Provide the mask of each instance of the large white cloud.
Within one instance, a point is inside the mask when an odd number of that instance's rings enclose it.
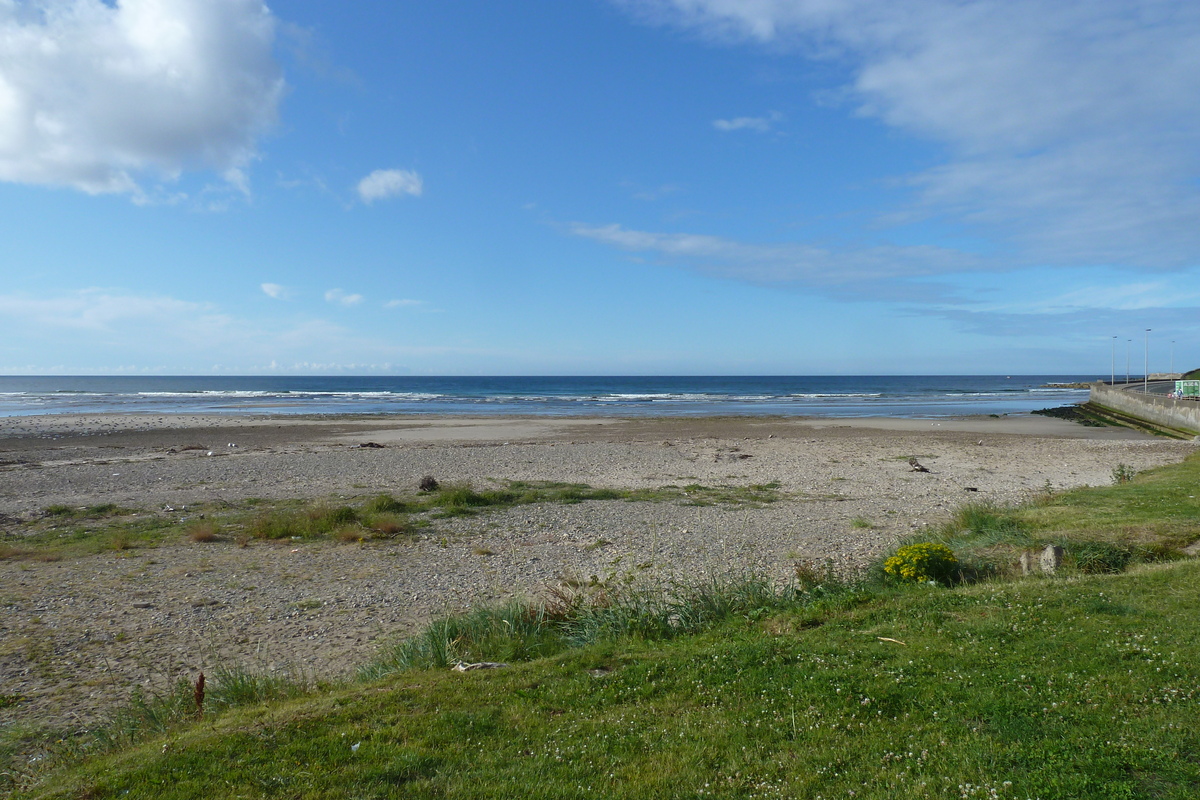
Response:
[[[276,20],[261,0],[119,0],[112,6],[98,0],[0,0],[0,180],[73,187],[90,193],[141,192],[146,175],[170,179],[191,168],[212,169],[236,179],[255,154],[256,140],[273,125],[285,84],[272,54]]]
[[[838,60],[851,71],[848,95],[860,113],[945,145],[947,157],[940,166],[907,178],[916,195],[909,215],[938,214],[999,232],[1020,247],[1028,260],[1056,263],[1102,263],[1165,269],[1200,262],[1200,36],[1200,3],[1174,0],[688,0],[614,0],[651,22],[690,28],[713,40],[762,43],[815,58]]]

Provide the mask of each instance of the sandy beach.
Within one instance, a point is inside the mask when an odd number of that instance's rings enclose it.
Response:
[[[553,585],[624,575],[651,582],[749,571],[786,580],[797,561],[864,562],[968,500],[1018,501],[1043,488],[1107,484],[1117,463],[1139,470],[1185,458],[1196,446],[1112,428],[1089,428],[1037,415],[931,420],[903,419],[685,418],[614,419],[407,417],[303,418],[109,415],[0,418],[0,544],[18,545],[23,522],[38,517],[47,506],[110,503],[184,521],[203,504],[240,504],[250,498],[352,501],[380,493],[411,494],[422,476],[484,488],[512,480],[574,482],[621,489],[693,484],[740,487],[777,482],[783,500],[759,507],[613,501],[525,506],[437,522],[414,540],[402,542],[191,542],[181,533],[160,546],[119,550],[49,562],[26,558],[0,561],[0,698],[0,726],[85,727],[140,685],[152,690],[222,665],[332,678],[368,660],[382,640],[405,635],[436,614],[511,597],[533,597]],[[914,456],[931,471],[913,472],[907,460]]]

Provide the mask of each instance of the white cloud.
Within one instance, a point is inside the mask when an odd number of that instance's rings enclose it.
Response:
[[[1123,312],[1134,312],[1152,309],[1169,309],[1195,306],[1200,300],[1200,291],[1196,290],[1194,278],[1183,285],[1180,280],[1127,283],[1088,286],[1045,298],[1035,297],[1022,299],[1005,307],[999,307],[992,310],[1020,313],[1062,313],[1080,310],[1107,310]]]
[[[262,283],[261,286],[262,291],[271,298],[280,299],[284,298],[287,293],[286,287],[275,283]]]
[[[749,130],[762,133],[770,132],[774,122],[778,121],[782,116],[777,112],[773,112],[766,117],[740,117],[729,119],[715,119],[712,124],[715,129],[724,132],[729,132],[741,130]]]
[[[576,223],[570,226],[570,233],[628,251],[653,254],[709,274],[761,284],[785,284],[813,288],[833,296],[931,303],[958,300],[950,289],[927,279],[979,271],[994,265],[975,255],[939,247],[882,245],[835,249],[800,243],[759,244],[741,242],[711,235],[635,231],[617,225],[595,226]]]
[[[178,300],[170,297],[137,295],[111,290],[93,288],[49,298],[34,298],[22,295],[0,295],[0,316],[12,320],[20,319],[34,325],[61,330],[101,333],[112,330],[131,320],[139,320],[161,325],[166,329],[178,331],[198,330],[214,323],[222,323],[228,319],[211,305]]]
[[[274,124],[284,84],[271,52],[277,22],[261,0],[120,0],[112,5],[96,0],[0,0],[0,181],[75,187],[92,194],[122,192],[145,198],[141,182],[146,172],[168,180],[191,168],[216,169],[237,191],[248,191],[243,168],[254,158],[256,140]]]
[[[1019,245],[1029,260],[1058,263],[1100,263],[1170,269],[1196,263],[1200,255],[1200,89],[1200,4],[1165,0],[977,0],[752,0],[613,0],[650,22],[690,28],[715,41],[751,42],[845,64],[852,73],[847,95],[861,114],[945,146],[945,162],[908,180],[917,195],[906,220],[934,213],[992,231]]]
[[[416,172],[394,169],[374,171],[360,181],[357,186],[357,192],[364,203],[370,204],[376,201],[390,198],[406,194],[419,197],[423,191],[423,180]]]
[[[325,292],[324,296],[326,301],[346,307],[349,307],[360,304],[364,299],[362,295],[358,294],[349,294],[339,288],[334,288]]]
[[[384,305],[385,308],[390,308],[413,307],[425,305],[425,301],[410,299],[395,299],[387,301]]]
[[[378,338],[317,318],[294,320],[239,318],[210,303],[184,300],[167,296],[138,294],[123,290],[94,288],[52,295],[0,294],[0,362],[27,365],[25,372],[106,373],[149,369],[167,374],[225,372],[258,374],[274,360],[288,371],[317,371],[385,364],[399,365],[412,357],[428,358],[472,352],[448,347],[400,347],[386,338]]]

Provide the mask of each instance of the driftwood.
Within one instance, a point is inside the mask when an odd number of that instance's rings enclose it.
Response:
[[[452,670],[462,672],[484,669],[492,669],[505,668],[509,664],[497,662],[487,662],[467,663],[459,661],[452,668]]]

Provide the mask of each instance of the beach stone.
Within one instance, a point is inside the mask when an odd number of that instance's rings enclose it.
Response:
[[[1020,554],[1019,565],[1021,570],[1021,574],[1026,576],[1032,574],[1034,570],[1034,557],[1031,551],[1025,550]]]
[[[1064,551],[1062,547],[1057,545],[1048,545],[1042,552],[1039,559],[1042,572],[1049,575],[1054,575],[1061,566]]]

